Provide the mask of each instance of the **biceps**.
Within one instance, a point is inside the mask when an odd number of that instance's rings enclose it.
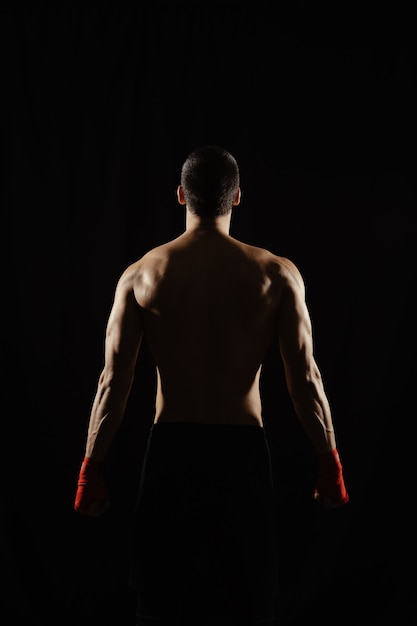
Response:
[[[294,296],[291,298],[287,298],[280,312],[278,323],[278,336],[280,351],[286,370],[293,375],[305,375],[313,362],[313,343],[311,319],[306,304],[304,300]]]
[[[143,335],[143,326],[141,314],[139,307],[136,302],[131,300],[131,297],[128,295],[116,298],[107,325],[105,343],[105,351],[106,365],[116,376],[119,372],[125,374],[134,370]]]

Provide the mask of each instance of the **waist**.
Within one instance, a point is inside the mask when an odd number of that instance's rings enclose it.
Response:
[[[232,413],[224,414],[216,414],[209,416],[202,414],[196,413],[192,415],[181,415],[171,414],[165,411],[155,416],[154,424],[167,424],[171,423],[178,424],[187,424],[221,426],[255,426],[253,427],[263,428],[263,423],[261,418],[257,416],[249,414],[236,414]]]
[[[228,441],[232,442],[245,441],[266,440],[266,432],[263,426],[256,424],[216,423],[191,422],[183,421],[159,421],[153,423],[150,430],[151,437],[157,436],[158,440],[161,437],[166,440],[171,444],[175,441],[193,441],[194,443],[200,440],[206,443],[210,441],[218,443]]]

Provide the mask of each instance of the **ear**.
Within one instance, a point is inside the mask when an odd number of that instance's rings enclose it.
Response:
[[[181,185],[179,185],[177,189],[177,199],[179,203],[179,204],[184,205],[186,204],[186,201],[185,201],[183,189]]]
[[[233,206],[236,206],[240,204],[241,198],[241,191],[240,187],[239,187],[236,194],[235,198],[233,202]]]

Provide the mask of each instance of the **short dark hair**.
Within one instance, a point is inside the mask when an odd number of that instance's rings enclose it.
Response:
[[[228,214],[232,208],[240,183],[239,167],[235,158],[225,149],[216,145],[204,145],[192,151],[187,157],[182,167],[181,174],[181,184],[188,209],[193,213],[202,217],[215,217]]]

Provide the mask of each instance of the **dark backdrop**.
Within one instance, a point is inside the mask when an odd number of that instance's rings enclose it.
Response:
[[[269,435],[277,493],[277,534],[281,551],[284,624],[331,623],[363,625],[380,624],[384,616],[400,626],[416,623],[413,561],[414,446],[416,355],[414,288],[416,275],[415,150],[416,73],[411,15],[399,4],[279,2],[3,2],[1,6],[3,167],[2,172],[2,431],[1,584],[8,624],[134,624],[134,602],[125,583],[131,534],[130,524],[148,428],[152,422],[154,375],[145,345],[138,362],[136,380],[123,425],[108,457],[107,472],[114,507],[98,520],[80,518],[72,508],[90,408],[102,362],[104,329],[116,281],[124,267],[152,247],[183,232],[184,214],[175,197],[182,161],[191,149],[202,143],[220,143],[235,155],[241,167],[242,203],[232,219],[232,235],[293,259],[305,277],[319,363],[333,409],[351,502],[342,510],[324,513],[310,501],[316,461],[289,404],[276,349],[267,355],[262,381],[265,425]]]

